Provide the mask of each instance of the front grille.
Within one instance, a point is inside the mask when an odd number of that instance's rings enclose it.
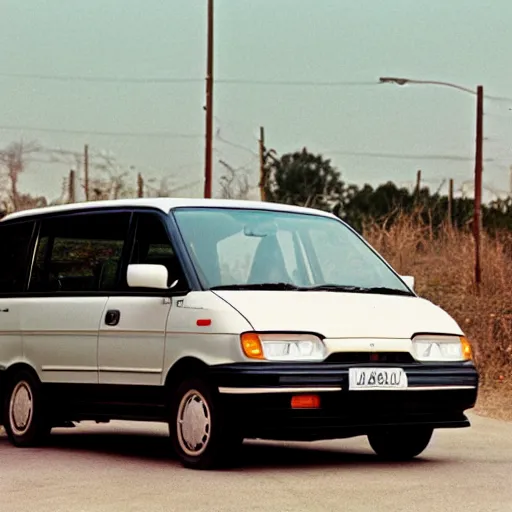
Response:
[[[330,355],[324,362],[331,363],[352,364],[375,363],[409,364],[415,363],[415,361],[411,354],[407,352],[338,352]]]

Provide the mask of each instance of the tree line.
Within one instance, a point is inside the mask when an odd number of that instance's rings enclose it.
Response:
[[[473,220],[474,199],[461,197],[453,198],[450,205],[449,197],[436,192],[432,193],[428,187],[423,187],[412,192],[389,181],[375,188],[367,184],[361,187],[343,182],[341,175],[329,160],[320,155],[311,153],[305,148],[300,151],[286,154],[279,158],[266,158],[264,169],[266,199],[275,202],[312,207],[332,212],[361,232],[366,222],[386,222],[389,226],[403,213],[418,214],[425,223],[436,229],[449,224],[460,229],[470,228]],[[496,199],[489,203],[482,205],[482,224],[490,232],[512,229],[512,196],[505,199]]]

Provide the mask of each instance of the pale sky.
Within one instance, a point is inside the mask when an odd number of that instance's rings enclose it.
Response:
[[[246,166],[256,184],[258,131],[263,124],[268,145],[280,154],[305,147],[330,157],[347,182],[378,184],[392,179],[400,184],[412,183],[419,168],[428,184],[435,190],[444,179],[455,178],[456,189],[474,176],[475,96],[456,90],[437,86],[377,84],[379,76],[404,76],[409,78],[448,81],[472,88],[481,83],[487,95],[512,98],[512,68],[510,64],[512,1],[503,0],[215,0],[215,8],[215,128],[215,183],[223,172],[219,158],[235,167]],[[206,45],[206,0],[0,0],[0,148],[15,140],[35,140],[45,147],[81,152],[85,142],[92,151],[111,150],[125,168],[133,166],[147,177],[169,176],[173,185],[196,184],[180,189],[177,195],[201,196],[204,164],[204,84]],[[484,158],[494,160],[485,164],[484,183],[507,192],[512,161],[512,101],[486,101]],[[35,163],[30,165],[21,183],[24,190],[58,197],[69,165]],[[277,82],[344,82],[340,86],[266,85],[255,83],[227,83],[222,80]],[[14,75],[119,78],[119,82],[63,81]],[[180,134],[187,138],[120,136],[127,132]],[[152,78],[192,79],[183,83],[143,83]],[[116,136],[101,136],[97,132],[116,132]],[[140,83],[126,82],[122,79],[141,79]],[[52,130],[72,131],[85,133],[57,133]],[[49,129],[41,132],[27,128]]]

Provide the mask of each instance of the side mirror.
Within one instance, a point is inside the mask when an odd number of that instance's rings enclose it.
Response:
[[[127,283],[130,288],[144,288],[168,290],[169,289],[168,282],[168,271],[166,267],[162,265],[146,264],[133,264],[128,265],[127,274]]]
[[[415,280],[416,279],[412,276],[401,276],[402,279],[408,287],[414,290]]]

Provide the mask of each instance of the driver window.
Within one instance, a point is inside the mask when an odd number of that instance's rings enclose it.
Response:
[[[172,247],[165,225],[158,215],[144,213],[138,215],[135,239],[130,263],[135,264],[156,264],[163,265],[167,268],[169,276],[168,281],[168,287],[178,279],[178,283],[174,286],[173,291],[187,291],[187,284],[180,263]]]

